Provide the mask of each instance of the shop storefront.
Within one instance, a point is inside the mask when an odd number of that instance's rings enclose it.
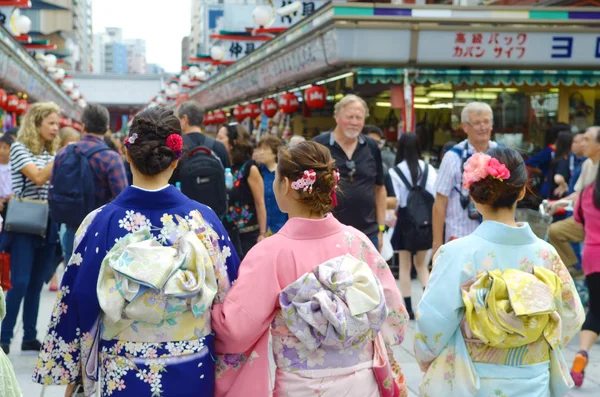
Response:
[[[391,136],[401,130],[418,130],[427,148],[438,147],[448,140],[460,138],[460,111],[467,102],[477,100],[488,101],[494,110],[495,129],[499,138],[512,145],[524,148],[542,143],[546,126],[555,121],[568,122],[580,129],[600,122],[600,12],[595,9],[578,8],[576,12],[564,9],[543,10],[511,8],[417,7],[376,4],[330,4],[188,93],[208,110],[231,109],[236,105],[262,101],[269,97],[278,98],[285,93],[295,92],[300,105],[298,112],[288,118],[294,134],[312,135],[330,127],[333,104],[346,93],[356,93],[368,100],[371,115],[369,122],[383,126]],[[327,91],[327,105],[319,110],[309,110],[302,103],[305,90],[313,85],[324,86]]]
[[[24,105],[38,101],[51,101],[56,103],[61,109],[64,117],[75,120],[80,119],[82,109],[41,66],[4,27],[0,26],[0,88],[10,97],[15,97]],[[16,114],[22,114],[25,109],[13,109],[7,101],[6,105],[1,111],[3,128],[16,126]]]

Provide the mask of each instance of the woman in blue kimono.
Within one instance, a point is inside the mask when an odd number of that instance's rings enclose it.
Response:
[[[131,165],[134,183],[112,202],[88,215],[77,232],[74,252],[67,267],[33,377],[34,381],[46,385],[68,385],[66,396],[71,395],[77,384],[83,384],[86,395],[112,396],[213,396],[215,389],[213,335],[211,328],[210,308],[214,302],[222,301],[237,273],[239,260],[219,219],[211,209],[187,198],[168,182],[182,154],[181,127],[172,111],[155,108],[140,113],[133,121],[129,135],[125,142],[127,160]]]
[[[496,147],[485,154],[474,155],[465,166],[463,181],[484,220],[473,234],[444,245],[436,255],[428,286],[418,307],[415,340],[415,353],[424,375],[421,385],[421,396],[491,397],[525,396],[532,397],[563,396],[573,383],[562,353],[563,348],[578,331],[584,319],[584,312],[572,278],[553,247],[535,236],[528,224],[518,224],[514,221],[517,202],[526,194],[527,172],[521,155],[512,149]]]

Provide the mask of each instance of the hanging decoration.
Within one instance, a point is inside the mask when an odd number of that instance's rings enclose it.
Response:
[[[227,117],[225,112],[222,110],[218,110],[214,112],[214,123],[217,124],[222,124],[226,122],[227,121]]]
[[[299,104],[298,99],[295,94],[291,93],[288,93],[281,95],[279,102],[280,107],[285,114],[290,114],[294,113],[298,110]]]
[[[203,124],[206,125],[206,126],[215,124],[215,118],[213,113],[211,112],[208,113],[204,115]]]
[[[252,104],[247,105],[246,109],[247,115],[247,117],[254,118],[252,119],[259,117],[261,113],[261,109],[260,109],[259,105],[258,105],[254,103],[250,103]]]
[[[313,86],[308,88],[305,92],[305,97],[304,99],[307,106],[311,109],[321,109],[325,107],[326,103],[327,93],[325,88],[321,86]]]
[[[26,100],[22,99],[18,101],[17,108],[15,112],[16,113],[19,115],[24,114],[28,108],[28,103]]]
[[[245,107],[238,105],[233,111],[234,118],[239,122],[243,121],[245,118]]]
[[[7,105],[8,96],[5,90],[1,89],[0,90],[0,109],[5,109]]]
[[[15,95],[10,95],[7,97],[7,101],[6,110],[9,112],[16,112],[18,109],[19,102],[19,98]]]
[[[270,118],[275,116],[277,113],[278,107],[277,103],[274,99],[270,98],[263,100],[261,107],[262,113],[266,116]]]

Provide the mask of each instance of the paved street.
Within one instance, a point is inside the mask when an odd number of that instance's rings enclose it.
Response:
[[[25,397],[36,397],[42,395],[42,387],[31,382],[31,372],[36,360],[36,355],[26,355],[20,353],[20,343],[22,335],[21,323],[19,324],[16,336],[11,347],[11,353],[9,357],[14,366],[17,376]],[[421,375],[413,353],[414,325],[411,321],[404,344],[395,348],[395,354],[404,371],[410,391],[409,396],[413,397],[418,396],[418,387]],[[600,344],[596,344],[591,353],[591,362],[588,366],[586,379],[584,385],[581,389],[571,391],[567,396],[572,397],[591,397],[600,395]],[[48,291],[46,286],[42,296],[38,326],[39,338],[45,332],[54,300],[55,294]],[[578,349],[578,341],[576,337],[568,346],[565,359],[570,363]],[[58,397],[64,395],[64,387],[48,387],[43,396],[48,397]],[[420,287],[413,281],[413,294],[416,298],[420,298]]]

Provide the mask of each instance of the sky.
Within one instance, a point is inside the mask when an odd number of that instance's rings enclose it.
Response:
[[[191,0],[92,0],[92,6],[93,30],[94,34],[101,33],[108,27],[119,27],[123,29],[123,39],[146,39],[147,63],[157,63],[168,72],[179,72],[181,68],[181,39],[190,34],[190,18]]]

